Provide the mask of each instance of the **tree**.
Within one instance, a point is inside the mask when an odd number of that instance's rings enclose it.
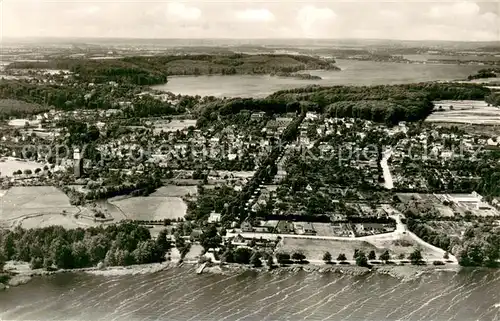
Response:
[[[169,251],[172,245],[169,239],[167,239],[168,233],[169,232],[165,229],[161,231],[160,232],[156,239],[156,244],[158,248],[163,254],[164,255]]]
[[[332,259],[332,255],[328,252],[325,252],[323,256],[323,261],[326,263],[330,263]]]
[[[356,256],[356,265],[363,267],[368,267],[368,260],[365,253],[362,251],[358,251],[357,255]]]
[[[42,170],[40,168],[36,168],[35,170],[35,174],[37,174],[41,172]]]
[[[423,263],[423,258],[420,249],[416,248],[409,256],[409,258],[412,264],[415,265],[419,265]]]
[[[276,256],[278,264],[280,264],[282,265],[290,263],[290,255],[287,253],[286,253],[280,252],[282,253],[277,253]]]
[[[222,238],[218,235],[216,227],[212,224],[200,237],[200,243],[207,252],[210,248],[217,248],[221,243],[222,242]]]
[[[449,253],[446,251],[443,256],[444,259],[447,260],[449,259]]]
[[[390,255],[388,250],[384,251],[380,256],[379,259],[385,262],[386,264],[390,259]]]
[[[67,269],[73,268],[74,262],[72,251],[70,247],[65,240],[61,238],[58,238],[53,240],[50,246],[50,252],[51,256],[50,257],[54,263],[58,268]]]
[[[250,263],[250,259],[252,255],[252,251],[251,249],[242,247],[243,248],[239,248],[234,251],[234,259],[235,263],[245,264],[249,264]]]
[[[27,175],[31,175],[32,173],[33,172],[29,169],[25,169],[27,170],[24,170],[24,174]]]
[[[376,259],[376,255],[374,250],[371,250],[368,255],[368,259],[370,260],[374,260]]]
[[[301,252],[295,252],[293,253],[291,258],[295,261],[299,261],[301,264],[306,258],[306,256]]]
[[[337,261],[346,261],[347,259],[346,255],[343,253],[342,253],[337,257]]]
[[[257,268],[262,266],[261,255],[258,251],[254,251],[250,259],[250,263],[255,267],[257,267]]]

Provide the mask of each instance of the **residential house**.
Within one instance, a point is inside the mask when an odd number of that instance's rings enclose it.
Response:
[[[305,235],[315,235],[316,233],[311,223],[307,222],[297,222],[293,224],[296,234]]]

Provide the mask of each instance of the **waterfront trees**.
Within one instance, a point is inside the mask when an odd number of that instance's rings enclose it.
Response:
[[[361,267],[368,267],[368,260],[366,254],[362,251],[358,251],[355,257],[356,262],[356,266],[357,265]]]
[[[19,228],[11,231],[7,230],[0,231],[0,248],[5,255],[5,260],[15,259],[29,262],[34,266],[48,268],[54,266],[65,269],[90,267],[106,260],[111,265],[127,265],[131,264],[161,262],[168,248],[164,243],[152,241],[148,228],[130,223],[124,223],[119,225],[113,225],[106,227],[92,227],[85,230],[80,229],[70,230],[55,226],[44,228],[26,230]]]
[[[420,249],[416,248],[409,256],[409,258],[411,262],[411,264],[415,265],[419,265],[423,264],[423,257]]]
[[[323,256],[323,261],[326,263],[331,263],[332,258],[332,254],[331,256],[330,252],[325,252]]]
[[[390,259],[390,255],[388,250],[384,251],[380,256],[379,259],[385,262],[386,264]]]

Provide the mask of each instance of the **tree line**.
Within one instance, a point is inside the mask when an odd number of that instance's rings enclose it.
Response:
[[[4,230],[0,231],[0,256],[4,260],[14,260],[30,262],[32,268],[41,268],[50,269],[54,268],[67,269],[92,267],[101,262],[109,266],[120,266],[160,262],[165,259],[165,254],[171,247],[170,243],[165,232],[161,232],[157,239],[153,240],[148,229],[142,226],[131,223],[123,223],[118,225],[112,225],[105,227],[92,227],[85,229],[80,228],[67,230],[59,226],[54,226],[45,228]]]

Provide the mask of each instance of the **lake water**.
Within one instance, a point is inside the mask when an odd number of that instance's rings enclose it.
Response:
[[[205,274],[196,275],[193,268],[181,267],[147,275],[111,277],[80,274],[65,274],[36,279],[25,285],[0,292],[0,320],[97,320],[119,321],[138,320],[225,320],[229,321],[276,320],[427,320],[441,321],[448,320],[500,320],[500,270],[484,271],[438,272],[424,275],[412,281],[404,282],[389,276],[375,274],[361,277],[332,274],[307,273],[303,272],[275,274],[247,272],[230,276]]]
[[[264,97],[279,90],[301,87],[315,84],[327,86],[338,85],[373,85],[407,83],[442,80],[452,80],[463,79],[483,68],[485,66],[462,65],[383,63],[367,61],[337,60],[337,64],[343,71],[308,71],[308,73],[322,77],[322,80],[304,80],[266,76],[239,75],[231,76],[186,76],[170,77],[167,84],[155,86],[156,89],[172,92],[178,94],[208,96],[245,97]]]

